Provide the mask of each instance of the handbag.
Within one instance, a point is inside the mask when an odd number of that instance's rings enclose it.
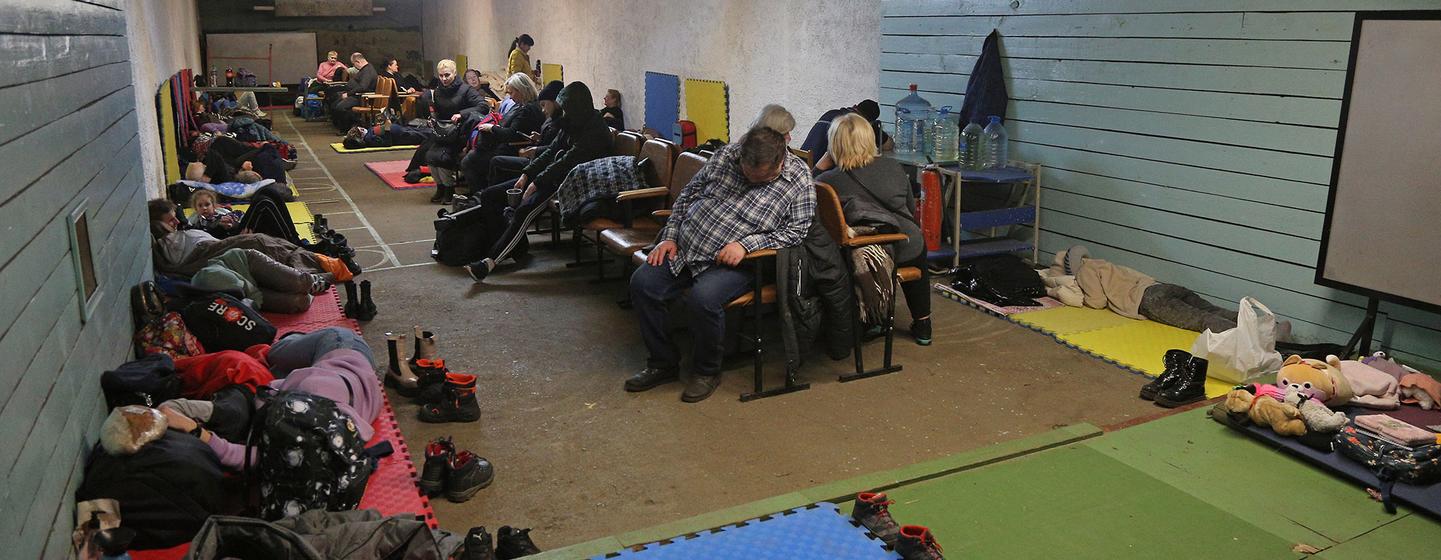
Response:
[[[1275,316],[1265,305],[1248,295],[1239,302],[1237,327],[1216,333],[1208,329],[1200,334],[1192,346],[1191,352],[1195,357],[1209,360],[1208,376],[1233,384],[1242,384],[1260,375],[1279,370],[1282,364],[1282,356],[1276,351]]]

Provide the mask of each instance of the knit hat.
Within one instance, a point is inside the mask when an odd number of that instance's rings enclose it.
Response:
[[[855,106],[856,112],[869,121],[877,121],[880,117],[880,109],[877,102],[870,99],[866,99],[859,103]]]
[[[1088,257],[1088,250],[1083,246],[1077,245],[1065,250],[1064,269],[1065,274],[1069,275],[1073,275],[1077,274],[1084,259]]]
[[[559,93],[565,85],[559,80],[552,80],[546,84],[537,97],[539,101],[555,101]]]

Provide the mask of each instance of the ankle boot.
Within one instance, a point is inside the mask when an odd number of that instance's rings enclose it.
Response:
[[[428,443],[425,449],[423,468],[418,483],[420,490],[427,496],[432,497],[441,493],[444,488],[448,466],[455,452],[455,447],[450,437],[439,438]]]
[[[418,391],[418,378],[410,369],[408,363],[400,358],[400,346],[405,334],[398,334],[386,333],[387,348],[389,357],[386,379],[386,384],[392,386],[401,396],[413,397]]]
[[[493,480],[495,476],[493,466],[487,459],[475,455],[469,451],[456,451],[449,463],[444,488],[444,494],[447,500],[456,503],[466,502],[480,490],[488,486]]]
[[[498,560],[509,560],[542,552],[532,541],[528,535],[531,529],[516,529],[509,526],[502,526],[497,532],[496,552]]]
[[[431,203],[448,205],[454,202],[454,186],[450,185],[441,185],[437,183],[436,191],[430,200]]]
[[[377,309],[371,296],[371,282],[367,280],[359,282],[360,290],[359,315],[354,318],[360,321],[371,321],[377,314]]]
[[[1174,386],[1158,393],[1155,398],[1155,403],[1163,407],[1172,408],[1199,401],[1205,400],[1205,384],[1207,376],[1208,361],[1200,358],[1191,357],[1186,363],[1182,377]]]
[[[889,513],[888,506],[894,502],[888,499],[885,493],[859,493],[855,500],[851,517],[888,545],[894,547],[899,533],[899,527]]]
[[[928,528],[916,525],[907,525],[900,528],[895,548],[904,560],[943,560],[942,550],[932,534]]]
[[[352,281],[348,281],[343,283],[346,294],[346,302],[343,308],[343,313],[346,317],[353,318],[357,318],[362,311],[357,297],[356,284]]]
[[[414,325],[412,334],[414,342],[414,347],[411,359],[412,366],[417,361],[422,359],[431,360],[437,358],[437,350],[436,343],[433,332],[422,330],[419,325]]]
[[[412,358],[410,365],[411,369],[418,377],[418,390],[412,400],[419,404],[426,404],[438,402],[443,398],[442,388],[449,372],[443,359],[422,359],[416,360]]]
[[[1164,371],[1155,379],[1143,386],[1140,391],[1139,398],[1146,400],[1154,400],[1158,393],[1173,387],[1184,377],[1185,367],[1192,355],[1183,350],[1173,349],[1166,352],[1163,359],[1165,367]]]
[[[480,411],[476,397],[476,375],[451,372],[446,374],[446,379],[441,389],[441,397],[438,401],[424,405],[418,412],[418,416],[421,421],[429,423],[462,422],[474,422],[480,419]]]

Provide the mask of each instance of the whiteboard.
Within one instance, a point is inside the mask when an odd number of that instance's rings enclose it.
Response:
[[[1332,173],[1332,181],[1316,274],[1316,283],[1415,307],[1441,311],[1441,147],[1441,14],[1434,12],[1360,12],[1357,17]]]
[[[257,76],[257,84],[267,84],[277,80],[285,84],[295,84],[307,76],[313,76],[318,66],[316,40],[315,33],[288,32],[284,33],[231,33],[206,35],[206,63],[203,73],[208,76],[210,69],[217,68],[222,75],[226,67],[245,68]],[[346,52],[341,58],[349,65]]]

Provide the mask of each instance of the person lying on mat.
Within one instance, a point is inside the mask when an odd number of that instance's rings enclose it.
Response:
[[[721,148],[685,187],[672,205],[672,215],[657,236],[658,243],[630,279],[630,294],[649,355],[645,369],[625,381],[626,391],[644,391],[679,379],[680,356],[667,323],[669,302],[685,294],[693,340],[695,375],[681,395],[684,402],[699,402],[711,395],[720,382],[725,324],[725,305],[750,289],[751,275],[738,267],[748,252],[798,245],[806,236],[816,211],[815,189],[805,162],[789,152],[783,134],[764,126],[752,128],[737,142]]]
[[[480,193],[480,204],[484,211],[485,235],[491,246],[486,257],[465,267],[475,282],[481,282],[498,263],[512,254],[523,255],[528,248],[525,230],[535,218],[549,207],[549,202],[559,188],[562,181],[577,165],[610,155],[613,150],[613,140],[608,127],[595,109],[590,91],[584,83],[577,81],[564,86],[555,99],[560,110],[553,117],[560,131],[555,140],[529,163],[518,178],[491,186]],[[518,188],[523,191],[521,202],[507,220],[508,197],[505,191]]]
[[[209,260],[233,248],[247,248],[254,249],[275,260],[297,270],[316,273],[330,273],[335,282],[347,282],[362,269],[348,256],[344,259],[338,259],[306,250],[284,239],[261,233],[242,233],[220,240],[202,230],[185,228],[176,215],[177,207],[172,201],[154,198],[147,203],[151,231],[154,242],[153,250],[157,271],[190,276],[209,264]],[[247,214],[266,213],[253,205]]]
[[[847,224],[883,224],[887,230],[907,234],[907,240],[890,246],[896,267],[914,266],[921,270],[921,279],[901,284],[912,319],[910,333],[919,345],[929,345],[932,339],[929,272],[923,236],[915,217],[915,201],[909,177],[898,161],[888,158],[878,158],[873,126],[863,116],[852,113],[838,116],[831,121],[828,132],[828,154],[835,163],[835,168],[820,175],[816,180],[834,187],[845,210]]]
[[[351,330],[337,327],[327,327],[305,334],[293,333],[281,338],[267,348],[252,349],[263,356],[276,379],[268,384],[275,391],[298,391],[334,401],[349,417],[360,440],[369,441],[374,435],[373,423],[383,408],[383,397],[371,349],[358,334]],[[215,407],[209,402],[189,399],[174,399],[161,403],[158,409],[166,416],[170,429],[192,434],[210,446],[224,467],[239,470],[246,466],[246,442],[229,442],[206,428],[206,424],[223,422],[211,415],[226,412]],[[264,405],[266,395],[262,393],[254,401],[255,411]],[[252,464],[258,455],[252,450],[249,454]]]
[[[254,171],[263,178],[274,180],[277,186],[267,190],[283,200],[293,200],[289,190],[283,186],[288,180],[282,155],[274,144],[266,143],[257,148],[223,134],[199,134],[190,143],[192,161],[185,169],[186,179],[216,184],[237,180],[236,175],[242,171]]]
[[[329,273],[316,273],[300,270],[278,262],[255,249],[233,248],[212,259],[189,280],[195,287],[208,291],[224,291],[239,292],[252,301],[259,310],[278,313],[300,313],[309,309],[312,296],[322,293],[334,284],[334,276]]]
[[[490,176],[491,159],[497,156],[515,156],[521,146],[532,143],[547,117],[540,105],[535,85],[526,74],[518,73],[511,76],[505,83],[504,92],[520,105],[502,118],[499,123],[486,122],[477,124],[468,119],[461,125],[470,129],[466,152],[461,161],[461,168],[474,195],[488,184],[483,181]]]

